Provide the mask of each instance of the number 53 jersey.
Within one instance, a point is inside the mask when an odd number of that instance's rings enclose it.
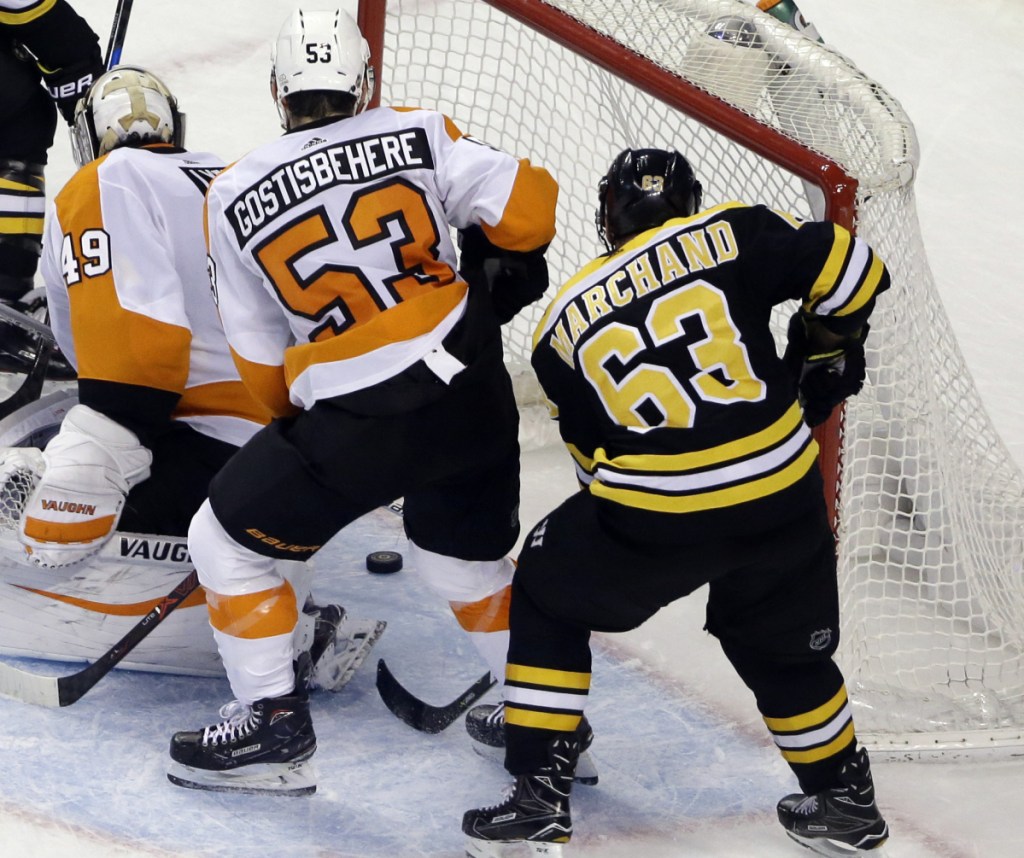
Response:
[[[378,108],[355,116],[309,124],[247,154],[214,180],[206,197],[210,267],[226,333],[244,381],[278,415],[326,399],[369,390],[422,361],[430,368],[445,339],[466,311],[468,285],[457,275],[456,253],[449,229],[479,224],[494,244],[513,251],[535,250],[553,239],[557,186],[548,172],[466,136],[445,116],[429,110]]]
[[[594,496],[613,503],[620,519],[624,510],[663,514],[666,529],[677,542],[766,530],[803,514],[822,497],[816,462],[817,447],[802,417],[795,380],[780,358],[769,323],[773,306],[796,298],[805,312],[829,318],[833,330],[855,333],[868,318],[878,293],[889,287],[888,270],[867,244],[831,222],[803,222],[764,207],[727,203],[639,234],[616,251],[593,261],[562,287],[546,311],[535,334],[532,362],[577,466],[577,475]]]

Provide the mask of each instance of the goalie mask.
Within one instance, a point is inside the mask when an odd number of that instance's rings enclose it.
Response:
[[[354,101],[352,116],[361,113],[368,105],[373,93],[374,79],[369,46],[352,17],[342,10],[309,10],[297,9],[283,24],[272,50],[272,85],[283,127],[287,128],[283,100],[290,95],[300,92],[319,91],[338,92],[352,96]]]
[[[655,227],[672,218],[693,215],[699,209],[702,198],[702,188],[686,158],[676,151],[652,149],[626,149],[617,156],[598,186],[599,205],[596,220],[599,235],[610,252],[631,236]]]
[[[78,104],[72,129],[72,145],[75,161],[79,167],[119,147],[136,147],[148,143],[164,142],[182,147],[184,139],[184,115],[178,111],[176,99],[160,79],[144,69],[130,66],[117,66],[99,77]]]

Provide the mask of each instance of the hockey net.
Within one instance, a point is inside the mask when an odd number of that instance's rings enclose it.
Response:
[[[705,188],[706,206],[726,201],[763,202],[806,218],[827,215],[863,236],[891,266],[895,286],[881,297],[872,321],[866,389],[818,433],[829,500],[835,510],[839,543],[842,641],[838,658],[848,680],[859,733],[864,743],[908,757],[1024,745],[1024,478],[990,423],[962,359],[929,271],[915,211],[913,180],[919,154],[913,127],[899,103],[839,53],[809,40],[747,3],[725,0],[389,0],[363,0],[359,21],[372,44],[384,103],[439,108],[477,138],[550,168],[559,182],[558,235],[548,254],[554,288],[601,251],[593,224],[597,182],[616,153],[626,146],[678,148],[691,160]],[[507,353],[522,399],[527,445],[535,442],[536,387],[528,367],[531,339],[543,302],[507,327]],[[782,307],[773,320],[780,344],[791,307]]]

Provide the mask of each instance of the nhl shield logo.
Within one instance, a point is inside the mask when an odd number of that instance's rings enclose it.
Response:
[[[809,645],[812,650],[818,651],[826,649],[830,645],[832,638],[832,630],[827,628],[826,629],[813,632],[810,638]]]

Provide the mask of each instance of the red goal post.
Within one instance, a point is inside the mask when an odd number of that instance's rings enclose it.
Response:
[[[593,220],[597,182],[616,153],[626,146],[676,147],[690,159],[706,189],[705,202],[761,202],[803,217],[828,217],[863,235],[891,266],[895,287],[880,298],[868,344],[868,382],[864,391],[816,432],[838,539],[843,623],[839,658],[850,684],[860,734],[868,742],[906,756],[975,749],[1001,750],[1024,742],[1024,479],[990,424],[958,350],[933,283],[916,218],[912,184],[920,156],[912,123],[896,100],[836,50],[811,41],[752,5],[729,0],[361,0],[358,20],[371,45],[382,103],[438,108],[473,136],[550,168],[561,185],[557,236],[548,254],[554,288],[600,251]],[[507,327],[506,344],[510,367],[520,382],[525,416],[530,402],[529,350],[538,306]],[[791,307],[785,307],[772,320],[781,345]]]

